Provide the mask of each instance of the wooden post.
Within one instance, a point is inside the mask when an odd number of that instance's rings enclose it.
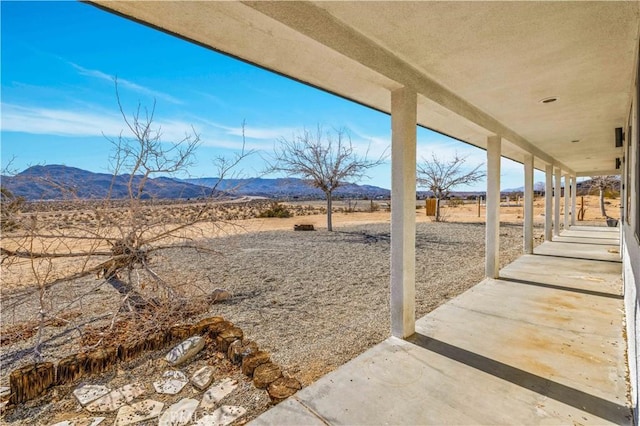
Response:
[[[479,195],[477,198],[477,216],[480,217],[481,217],[481,198]]]

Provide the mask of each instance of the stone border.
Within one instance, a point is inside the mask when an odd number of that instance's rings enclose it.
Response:
[[[277,403],[292,395],[302,387],[297,379],[284,376],[280,367],[272,362],[268,353],[260,350],[255,342],[245,339],[242,329],[218,316],[202,319],[194,325],[176,325],[163,332],[149,335],[143,340],[107,348],[101,348],[88,352],[73,354],[59,361],[57,366],[50,362],[46,362],[29,365],[14,370],[10,375],[10,393],[9,404],[14,405],[40,397],[49,387],[73,383],[82,378],[104,372],[119,363],[134,359],[146,352],[162,349],[178,341],[197,335],[207,335],[216,346],[217,350],[225,354],[231,363],[241,367],[243,374],[253,379],[254,386],[260,389],[266,389],[273,403]]]

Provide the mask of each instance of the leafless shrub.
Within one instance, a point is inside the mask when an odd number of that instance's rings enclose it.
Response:
[[[161,252],[178,247],[208,252],[196,241],[204,226],[218,227],[229,219],[219,203],[229,199],[229,191],[222,192],[213,187],[206,198],[190,206],[185,215],[158,214],[157,200],[148,199],[146,187],[150,179],[157,176],[168,176],[188,171],[201,138],[193,128],[179,141],[169,142],[162,140],[162,130],[154,123],[155,103],[148,111],[139,104],[132,114],[126,115],[115,82],[117,105],[128,130],[110,141],[114,147],[111,161],[114,178],[124,173],[128,175],[126,200],[114,200],[109,196],[102,200],[85,201],[74,199],[74,191],[52,177],[49,183],[68,193],[67,202],[52,203],[42,211],[35,207],[28,212],[22,212],[19,229],[3,237],[1,250],[3,267],[30,276],[32,281],[14,297],[9,308],[15,310],[36,295],[38,311],[33,319],[39,325],[24,330],[36,330],[33,355],[37,363],[43,359],[42,346],[43,331],[47,325],[65,318],[71,310],[81,309],[83,298],[96,289],[88,288],[63,306],[52,306],[50,294],[61,284],[93,275],[97,276],[101,285],[106,281],[119,295],[119,308],[112,315],[108,329],[113,331],[122,319],[139,323],[135,329],[144,332],[158,324],[178,318],[176,310],[193,314],[193,300],[181,292],[180,285],[167,280],[155,271],[154,260]],[[224,180],[252,152],[246,150],[242,149],[232,158],[221,157],[214,160],[217,176]],[[3,191],[3,213],[5,204],[14,201],[9,192]],[[83,209],[71,208],[70,204],[80,205]],[[103,343],[103,338],[91,344]],[[102,329],[101,336],[109,335]]]

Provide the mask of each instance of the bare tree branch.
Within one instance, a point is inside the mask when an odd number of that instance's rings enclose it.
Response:
[[[432,191],[436,200],[436,221],[441,221],[440,206],[440,202],[449,195],[451,190],[458,186],[471,184],[483,180],[487,173],[481,170],[482,163],[470,170],[465,170],[464,165],[466,161],[466,157],[461,157],[456,153],[453,158],[447,161],[437,157],[433,152],[431,159],[422,158],[422,160],[417,166],[417,186],[427,188]]]
[[[324,131],[322,126],[318,125],[316,131],[312,132],[306,129],[289,139],[283,137],[279,139],[267,171],[269,173],[280,172],[290,176],[297,176],[307,181],[310,186],[320,189],[325,194],[327,201],[327,229],[332,232],[332,193],[338,188],[347,183],[355,182],[365,177],[368,170],[383,163],[386,158],[386,151],[377,160],[369,160],[366,154],[361,156],[355,152],[349,133],[346,129],[334,129],[334,132]]]

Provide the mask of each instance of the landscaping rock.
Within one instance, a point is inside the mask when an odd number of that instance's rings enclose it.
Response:
[[[282,376],[282,370],[278,365],[271,362],[266,362],[268,363],[261,364],[256,367],[253,374],[253,382],[255,387],[259,389],[264,389],[270,384]]]
[[[258,345],[254,342],[249,340],[245,340],[241,341],[237,340],[230,345],[228,350],[227,355],[231,363],[238,365],[242,363],[243,358],[253,353],[258,352]]]
[[[209,325],[208,329],[209,331],[209,335],[213,340],[217,337],[219,333],[228,328],[233,327],[234,327],[234,324],[230,322],[225,320],[226,321],[221,321],[214,324]]]
[[[214,368],[210,366],[205,366],[195,372],[191,378],[191,382],[196,388],[200,390],[204,390],[210,385],[214,378]]]
[[[226,378],[221,381],[215,384],[204,393],[200,405],[201,409],[206,409],[215,407],[221,400],[237,388],[237,382],[229,378]]]
[[[237,340],[242,340],[243,336],[243,332],[241,328],[233,326],[221,331],[216,338],[216,342],[219,350],[225,353],[227,352],[230,344]]]
[[[148,399],[134,404],[121,407],[119,410],[115,421],[114,426],[124,426],[137,423],[158,417],[162,411],[164,403]]]
[[[180,426],[185,425],[191,422],[194,413],[198,406],[199,401],[195,399],[185,398],[170,406],[162,415],[159,420],[158,426]]]
[[[231,295],[229,291],[222,289],[218,288],[218,289],[213,290],[210,297],[212,302],[213,303],[225,301],[231,298]]]
[[[110,389],[105,386],[101,385],[82,385],[74,390],[73,393],[77,400],[83,407],[89,403],[109,393]]]
[[[243,345],[240,340],[236,340],[230,344],[228,349],[227,354],[229,360],[232,364],[239,365],[242,361],[242,355]]]
[[[163,379],[152,383],[157,393],[165,394],[174,395],[180,392],[188,382],[186,375],[180,371],[173,370],[167,371],[163,374]]]
[[[258,365],[263,364],[270,361],[270,357],[269,353],[262,351],[258,351],[244,357],[242,363],[242,373],[250,377],[252,376],[255,369]]]
[[[199,336],[195,336],[187,339],[175,347],[167,354],[165,358],[170,365],[179,365],[190,359],[200,352],[205,347],[205,340]]]
[[[239,406],[222,406],[209,415],[206,415],[200,418],[193,426],[225,426],[233,422],[246,413],[246,408]]]
[[[273,402],[280,402],[296,393],[296,392],[302,388],[301,384],[297,379],[288,377],[281,377],[269,385],[267,389],[268,393],[270,397]]]
[[[90,412],[112,412],[117,410],[124,405],[139,396],[145,393],[146,391],[143,385],[139,383],[134,383],[122,387],[112,391],[88,404],[85,408]]]
[[[4,398],[9,396],[11,392],[11,391],[10,387],[6,386],[1,386],[0,389],[0,398]]]
[[[204,318],[192,327],[193,334],[202,334],[207,331],[208,331],[211,326],[217,323],[224,321],[223,317],[216,316],[214,317]]]

